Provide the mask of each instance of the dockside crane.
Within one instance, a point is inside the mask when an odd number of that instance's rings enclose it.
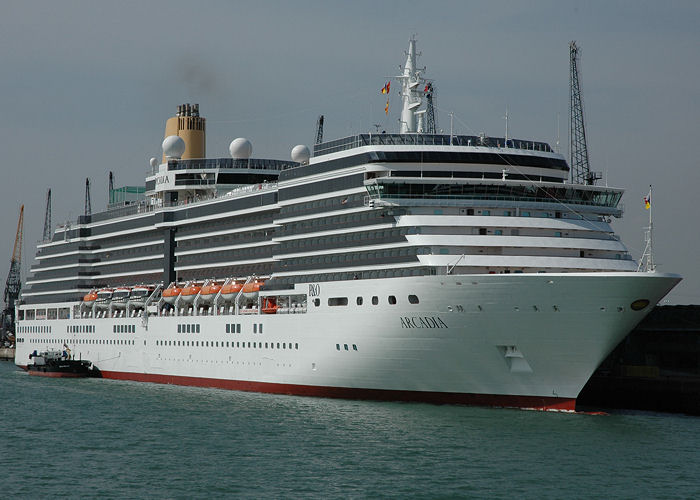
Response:
[[[321,144],[323,141],[324,116],[325,115],[320,115],[318,118],[316,128],[316,133],[315,144]]]
[[[603,177],[599,172],[591,172],[590,167],[586,136],[583,106],[583,99],[580,81],[579,61],[580,57],[579,48],[574,40],[569,44],[570,50],[570,156],[571,181],[575,183],[594,185],[595,181]]]
[[[47,241],[51,240],[52,227],[51,214],[51,189],[49,188],[47,192],[46,203],[45,216],[43,232],[43,241]]]
[[[85,188],[85,204],[84,215],[87,216],[91,215],[91,206],[90,183],[90,179],[86,177]]]
[[[4,297],[5,307],[1,314],[0,323],[0,335],[3,341],[10,339],[12,341],[15,331],[15,302],[18,300],[21,289],[21,278],[20,274],[21,266],[21,259],[23,235],[23,219],[24,205],[21,205],[14,247],[10,265],[10,268],[4,292]]]

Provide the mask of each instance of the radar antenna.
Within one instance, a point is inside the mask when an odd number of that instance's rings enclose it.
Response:
[[[47,192],[46,203],[45,216],[43,232],[43,241],[47,241],[51,240],[52,227],[51,216],[51,189],[49,188]]]
[[[316,135],[315,144],[321,144],[323,140],[324,115],[320,115],[317,120],[316,131]]]
[[[583,106],[583,100],[580,82],[579,58],[579,48],[574,40],[569,44],[570,50],[570,157],[571,181],[574,183],[594,185],[595,181],[602,178],[600,172],[591,172],[587,147]]]
[[[434,99],[435,99],[433,83],[428,81],[425,87],[426,99],[426,116],[427,121],[426,134],[436,134],[437,128],[437,122],[435,117],[434,104]]]

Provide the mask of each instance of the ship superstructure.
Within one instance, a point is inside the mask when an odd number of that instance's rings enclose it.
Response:
[[[359,134],[328,142],[293,148],[291,162],[253,158],[251,141],[239,137],[230,144],[231,158],[205,159],[186,157],[188,147],[204,153],[204,121],[197,106],[183,105],[168,123],[161,161],[153,159],[142,197],[57,228],[50,241],[41,242],[19,310],[17,364],[25,365],[24,353],[72,343],[108,377],[299,394],[463,402],[572,410],[576,395],[601,360],[680,278],[676,275],[637,272],[637,265],[611,228],[610,219],[621,216],[622,189],[566,182],[570,171],[565,159],[546,143],[514,138],[424,133],[421,92],[432,92],[416,65],[415,40],[411,40],[401,81],[402,113],[399,134]]]

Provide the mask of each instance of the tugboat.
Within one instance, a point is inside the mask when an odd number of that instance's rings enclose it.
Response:
[[[66,345],[64,351],[55,350],[51,350],[40,352],[34,351],[28,356],[34,363],[27,365],[27,371],[31,375],[50,377],[67,377],[71,378],[94,377],[100,377],[100,371],[88,360],[77,360],[73,359]]]

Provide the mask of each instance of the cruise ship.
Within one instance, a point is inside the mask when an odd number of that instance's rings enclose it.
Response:
[[[602,360],[681,278],[674,274],[643,272],[610,226],[611,219],[621,217],[622,189],[570,182],[567,160],[543,141],[437,133],[426,106],[433,88],[416,64],[415,39],[411,40],[401,75],[395,77],[402,106],[399,133],[366,133],[291,149],[291,161],[255,158],[250,140],[238,138],[230,144],[230,158],[206,158],[206,123],[197,105],[183,104],[166,124],[162,159],[152,158],[144,186],[112,189],[107,209],[56,227],[50,239],[40,243],[16,313],[16,364],[26,368],[30,352],[69,347],[76,358],[90,359],[105,378],[310,396],[419,401],[574,411],[577,395]]]

